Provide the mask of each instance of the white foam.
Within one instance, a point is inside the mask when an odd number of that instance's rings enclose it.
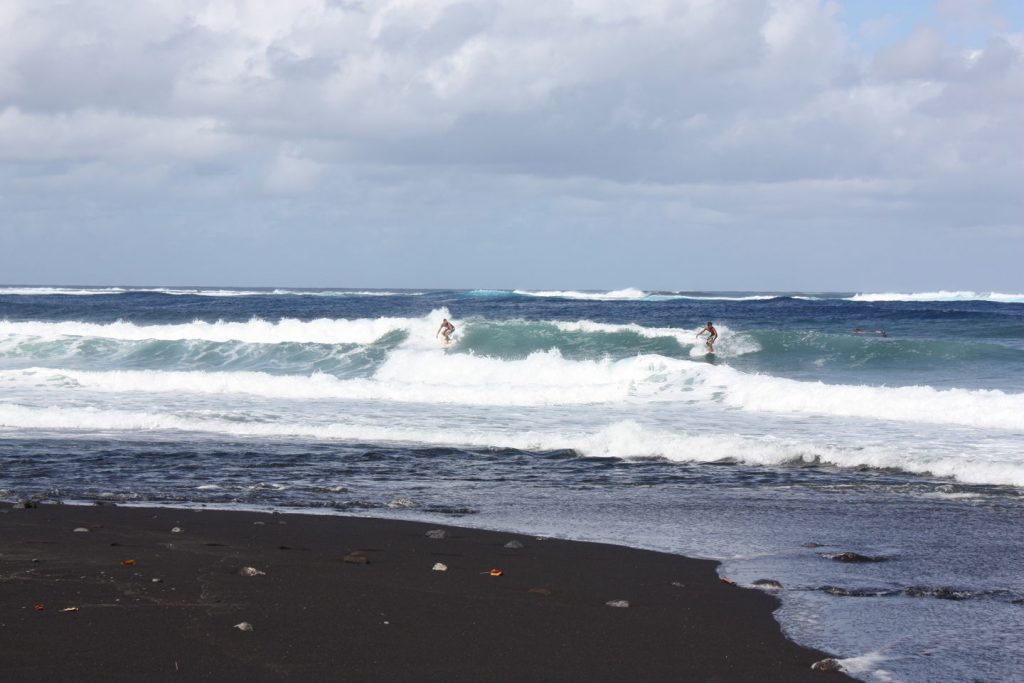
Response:
[[[419,330],[422,334],[443,317],[449,317],[448,309],[439,309],[422,318],[330,319],[324,318],[307,321],[288,319],[272,322],[256,318],[243,322],[207,322],[198,320],[190,323],[157,325],[138,325],[132,322],[94,323],[75,321],[53,322],[26,321],[22,322],[0,321],[0,337],[16,335],[49,340],[65,337],[88,337],[135,341],[152,340],[201,340],[221,342],[236,341],[248,343],[271,344],[290,342],[332,344],[369,344],[390,332],[401,330]]]
[[[371,378],[342,379],[327,374],[275,375],[259,372],[82,371],[69,369],[38,368],[0,371],[0,383],[12,387],[69,386],[107,392],[184,392],[204,394],[233,393],[299,399],[351,399],[442,404],[535,406],[664,401],[709,401],[752,412],[807,414],[1024,431],[1024,394],[1011,394],[996,390],[940,389],[924,386],[889,387],[822,384],[741,372],[730,367],[648,354],[620,359],[566,360],[557,349],[530,354],[525,359],[507,360],[441,351],[430,329],[420,320],[400,348],[393,350]],[[391,324],[356,330],[370,339],[391,328]],[[330,331],[337,340],[336,321],[331,321]],[[343,337],[351,341],[357,334],[349,329]]]
[[[709,295],[687,294],[681,292],[673,295],[676,298],[704,301],[702,300],[713,301],[762,301],[776,299],[783,295],[772,294],[750,295],[739,296],[717,295],[707,294]]]
[[[1011,294],[994,292],[952,291],[941,290],[932,292],[904,293],[859,293],[846,299],[852,301],[869,302],[902,301],[912,302],[917,301],[923,302],[934,301],[989,301],[1003,303],[1024,303],[1024,294]]]
[[[925,386],[886,387],[825,384],[743,373],[724,367],[709,368],[705,376],[704,390],[718,393],[725,404],[745,410],[758,412],[799,413],[861,418],[1019,430],[1024,428],[1024,394],[1008,394],[998,390],[937,389]]]
[[[130,287],[55,287],[51,286],[23,287],[9,286],[0,288],[0,296],[10,295],[15,296],[65,295],[72,296],[104,295],[130,293],[159,293],[171,295],[185,295],[219,297],[265,296],[281,296],[285,295],[335,297],[365,296],[421,296],[422,292],[404,292],[379,290],[322,290],[288,289],[258,290],[211,288]]]
[[[374,400],[406,403],[525,406],[552,405],[576,405],[625,401],[638,392],[662,389],[661,383],[651,378],[666,370],[656,355],[619,360],[566,361],[557,350],[535,353],[522,360],[502,361],[465,354],[447,354],[438,350],[436,341],[428,336],[425,340],[411,339],[405,348],[393,352],[372,378],[341,379],[321,372],[308,375],[276,375],[260,372],[159,371],[149,370],[101,371],[43,368],[0,371],[0,386],[10,388],[57,388],[119,393],[184,393],[204,395],[237,394],[286,399],[311,399]]]
[[[754,465],[779,465],[797,462],[815,462],[844,467],[896,468],[909,472],[954,478],[965,483],[1024,486],[1024,458],[1005,454],[999,460],[952,454],[937,455],[894,448],[846,448],[765,437],[676,433],[643,426],[634,421],[619,421],[594,430],[555,433],[489,426],[474,427],[451,425],[439,430],[433,420],[423,427],[396,421],[386,425],[343,420],[325,424],[278,421],[247,421],[243,414],[227,420],[223,413],[193,411],[183,415],[140,411],[53,407],[36,408],[0,403],[0,427],[9,429],[153,432],[167,430],[249,437],[279,438],[289,437],[366,442],[384,442],[480,448],[511,448],[530,451],[574,450],[586,457],[612,457],[628,459],[661,457],[680,462],[714,462],[727,460]]]
[[[602,292],[589,292],[570,290],[533,291],[521,290],[514,290],[515,294],[530,296],[550,298],[564,298],[582,300],[597,300],[601,301],[620,300],[631,300],[642,299],[648,296],[647,292],[632,288]]]
[[[0,287],[0,296],[41,295],[89,295],[120,294],[129,290],[119,287],[97,288],[77,288],[55,287]]]

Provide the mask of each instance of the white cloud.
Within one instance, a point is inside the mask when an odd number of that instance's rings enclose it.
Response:
[[[57,197],[75,211],[69,188],[102,187],[90,201],[115,207],[161,186],[168,195],[231,216],[231,202],[289,201],[290,211],[323,211],[344,191],[347,210],[335,224],[356,220],[412,231],[459,223],[459,210],[489,214],[479,196],[515,212],[527,201],[550,210],[516,224],[593,225],[599,210],[660,226],[726,225],[804,225],[811,217],[822,232],[885,219],[895,229],[923,232],[942,224],[958,229],[1021,225],[1021,198],[1011,179],[1023,176],[1024,38],[986,7],[946,0],[935,15],[988,28],[988,42],[964,48],[933,23],[869,55],[840,23],[841,5],[824,0],[656,0],[625,2],[610,0],[399,0],[266,2],[261,0],[152,0],[136,3],[6,0],[0,11],[0,191],[9,217]],[[495,198],[501,186],[514,186],[520,203],[509,207]]]

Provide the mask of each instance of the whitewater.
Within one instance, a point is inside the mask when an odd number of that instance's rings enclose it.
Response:
[[[720,559],[729,575],[752,580],[769,571],[789,585],[780,618],[791,637],[862,661],[866,680],[962,680],[964,662],[997,680],[1013,666],[1010,657],[983,655],[984,645],[1024,631],[1017,603],[1024,589],[1012,563],[1020,542],[997,550],[982,542],[993,534],[1013,537],[1024,495],[1024,295],[978,291],[886,292],[709,292],[621,290],[401,290],[264,288],[11,286],[0,288],[0,496],[133,503],[296,509],[428,519],[457,514],[460,523],[622,543]],[[806,541],[895,558],[860,571],[839,566],[802,547]],[[911,600],[924,581],[935,596],[954,585],[964,601]],[[969,623],[975,635],[959,638],[934,623],[937,611],[947,623]],[[710,319],[720,332],[712,355],[698,334]],[[455,340],[446,347],[436,334],[442,317],[456,324]],[[847,595],[885,594],[872,602],[818,589],[840,585]],[[851,615],[871,628],[844,628]]]

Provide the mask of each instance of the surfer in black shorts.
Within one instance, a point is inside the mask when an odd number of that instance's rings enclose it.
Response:
[[[435,333],[435,339],[440,334],[443,336],[445,344],[451,343],[451,335],[455,330],[455,326],[445,318],[442,322],[440,327],[437,333]]]
[[[696,336],[699,337],[706,331],[709,335],[706,341],[706,346],[709,354],[714,352],[713,345],[718,336],[717,331],[713,325],[712,321],[708,321],[706,325]]]

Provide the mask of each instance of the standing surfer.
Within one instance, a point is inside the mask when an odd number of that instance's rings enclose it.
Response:
[[[435,333],[435,339],[440,334],[443,336],[445,344],[449,344],[451,340],[451,335],[455,330],[455,326],[445,318],[442,322],[440,327],[437,333]]]
[[[706,325],[696,336],[699,337],[706,331],[709,335],[706,341],[706,346],[709,353],[714,353],[713,345],[718,336],[717,331],[713,325],[712,321],[708,321]]]

